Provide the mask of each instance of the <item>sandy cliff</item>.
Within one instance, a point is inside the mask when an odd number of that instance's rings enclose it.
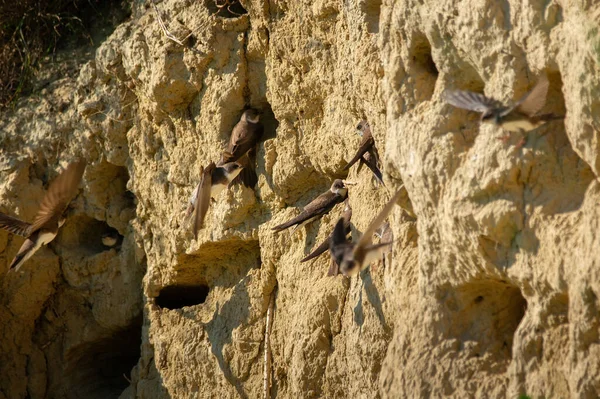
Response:
[[[272,337],[272,398],[403,397],[559,397],[596,398],[600,393],[600,100],[600,6],[590,1],[558,0],[529,2],[482,0],[402,1],[360,0],[272,1],[248,0],[219,11],[214,0],[168,0],[157,4],[167,27],[185,46],[167,39],[149,2],[134,2],[131,18],[120,24],[93,54],[80,49],[64,56],[64,68],[0,119],[0,211],[31,220],[47,184],[76,156],[89,159],[81,191],[69,209],[69,218],[54,242],[41,250],[17,273],[4,274],[23,239],[0,231],[0,398],[157,398],[262,397],[265,318],[271,293],[276,296]],[[390,217],[395,239],[389,262],[351,279],[326,277],[328,256],[301,265],[298,261],[328,236],[343,206],[297,233],[272,234],[271,227],[296,215],[311,199],[327,189],[360,143],[353,129],[362,118],[369,119],[383,162],[386,186],[381,188],[366,169],[350,171],[354,234],[356,238],[392,194],[404,184],[406,195]],[[254,191],[239,185],[223,193],[211,208],[197,242],[183,219],[186,203],[200,176],[200,167],[218,159],[245,105],[264,111],[265,136],[258,149],[259,184]],[[546,111],[567,115],[530,133],[524,146],[516,149],[517,137],[502,143],[500,128],[479,124],[477,115],[448,106],[440,98],[445,89],[470,89],[507,101],[523,96],[543,73],[551,80]],[[114,230],[122,237],[116,248],[103,247],[100,236]]]

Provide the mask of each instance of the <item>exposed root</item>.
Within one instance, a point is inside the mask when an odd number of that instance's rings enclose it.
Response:
[[[157,20],[163,32],[167,38],[180,45],[198,54],[203,55],[205,54],[194,48],[183,43],[186,40],[193,34],[191,33],[182,40],[184,41],[180,40],[175,36],[167,29],[154,0],[151,1],[152,5],[157,17]]]
[[[263,385],[263,397],[266,399],[270,398],[271,378],[271,365],[272,359],[270,345],[270,339],[274,308],[276,287],[272,292],[270,298],[267,314],[265,331],[264,348],[264,362]]]

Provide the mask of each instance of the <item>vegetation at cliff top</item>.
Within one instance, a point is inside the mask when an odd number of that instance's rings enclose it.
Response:
[[[100,0],[22,0],[18,1],[0,0],[0,111],[11,104],[22,94],[26,91],[37,68],[40,68],[40,62],[42,57],[53,53],[68,42],[78,42],[85,41],[91,44],[91,40],[87,28],[92,20],[98,16],[99,12]]]

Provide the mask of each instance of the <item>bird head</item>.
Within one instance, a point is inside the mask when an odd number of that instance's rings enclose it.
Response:
[[[344,182],[340,179],[336,179],[333,183],[330,189],[334,194],[336,194],[340,195],[344,198],[347,194],[347,187]]]
[[[370,126],[367,120],[361,120],[357,126],[356,129],[356,133],[361,137],[363,136],[364,132],[368,129],[370,129]]]
[[[245,110],[242,115],[241,120],[246,122],[253,123],[258,123],[260,118],[260,114],[258,110],[252,108]]]
[[[347,277],[351,277],[357,274],[360,270],[359,264],[350,256],[345,256],[341,263],[340,267],[340,271],[343,275]]]
[[[230,162],[222,166],[225,170],[226,175],[229,181],[231,181],[237,177],[241,171],[242,171],[243,167],[240,163],[236,162]]]

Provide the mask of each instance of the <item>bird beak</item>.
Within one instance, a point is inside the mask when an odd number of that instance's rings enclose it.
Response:
[[[343,184],[346,186],[353,185],[357,185],[358,183],[356,182],[344,180],[342,180]]]

